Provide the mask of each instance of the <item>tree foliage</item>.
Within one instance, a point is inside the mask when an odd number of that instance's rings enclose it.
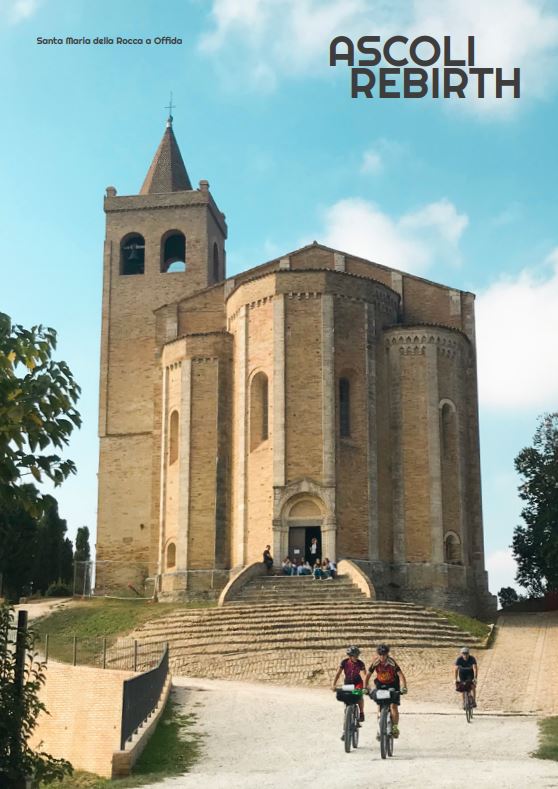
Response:
[[[46,784],[72,773],[72,766],[66,760],[57,759],[46,753],[33,751],[29,746],[28,742],[37,724],[37,718],[41,712],[46,713],[45,705],[39,698],[39,691],[45,680],[45,664],[38,661],[33,649],[33,636],[30,631],[25,634],[26,661],[25,661],[22,688],[16,682],[16,655],[13,647],[15,636],[14,610],[6,605],[0,607],[0,718],[0,786],[13,787],[22,785],[22,779],[29,776]]]
[[[23,595],[29,595],[31,591],[45,594],[53,582],[72,587],[73,573],[73,547],[71,541],[65,536],[67,530],[66,521],[59,516],[57,502],[51,495],[45,495],[43,499],[43,510],[38,518],[33,516],[17,501],[0,508],[0,572],[3,576],[3,587],[5,596],[9,599],[16,600]]]
[[[517,592],[513,587],[503,587],[499,590],[498,595],[499,601],[501,608],[505,608],[510,606],[519,601],[520,597]]]
[[[91,553],[89,541],[90,533],[87,526],[83,526],[78,528],[76,536],[75,545],[74,561],[81,561],[81,562],[90,560]]]
[[[519,489],[519,495],[526,504],[522,511],[521,515],[525,523],[516,527],[513,539],[513,553],[518,565],[516,580],[534,596],[543,595],[546,591],[558,589],[558,412],[541,416],[533,441],[533,446],[523,449],[515,459],[515,468],[524,479]]]
[[[56,346],[56,331],[40,325],[28,329],[13,323],[8,315],[0,312],[0,507],[17,504],[36,514],[40,511],[43,499],[35,485],[21,485],[28,481],[40,482],[46,478],[58,486],[76,469],[72,460],[63,458],[52,450],[61,450],[67,444],[73,429],[81,424],[80,416],[75,407],[80,391],[67,364],[63,361],[57,362],[51,358]]]

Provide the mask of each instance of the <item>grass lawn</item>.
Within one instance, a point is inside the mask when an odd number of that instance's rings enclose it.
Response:
[[[533,755],[538,758],[558,761],[558,715],[544,719],[539,722],[539,748]]]
[[[436,610],[436,613],[448,620],[453,625],[479,639],[486,639],[489,633],[490,629],[489,625],[471,617],[456,612],[444,610]]]
[[[135,766],[132,777],[112,780],[105,779],[90,773],[78,771],[63,781],[47,784],[52,789],[129,789],[188,772],[199,757],[201,748],[201,736],[192,731],[195,721],[195,715],[180,714],[171,700],[162,716],[155,731]],[[41,789],[47,785],[41,783]]]
[[[168,603],[155,603],[144,600],[116,600],[100,598],[94,599],[79,600],[31,623],[31,628],[40,636],[39,647],[44,648],[44,635],[49,634],[49,656],[57,660],[71,662],[73,653],[73,637],[77,637],[78,664],[93,664],[102,650],[103,638],[107,638],[108,647],[120,636],[124,636],[145,622],[167,615],[174,611],[212,606],[216,604],[204,602],[188,604]]]

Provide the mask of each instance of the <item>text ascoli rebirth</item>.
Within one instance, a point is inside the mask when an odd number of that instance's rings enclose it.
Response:
[[[503,98],[506,90],[506,97],[520,98],[520,68],[516,67],[504,74],[504,69],[496,66],[489,67],[476,65],[474,36],[468,36],[459,53],[462,57],[454,57],[454,46],[448,34],[440,40],[428,35],[421,35],[411,40],[405,35],[394,35],[384,40],[378,35],[361,36],[356,42],[348,36],[337,36],[330,43],[330,67],[343,64],[350,69],[351,98],[402,98],[409,99],[426,98]]]

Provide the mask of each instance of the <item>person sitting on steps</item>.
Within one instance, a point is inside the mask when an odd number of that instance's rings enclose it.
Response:
[[[365,688],[368,688],[370,679],[375,672],[376,676],[374,683],[377,689],[392,689],[401,692],[397,694],[397,700],[391,703],[390,707],[392,722],[392,733],[394,738],[399,737],[399,714],[400,694],[407,694],[407,683],[404,675],[394,658],[390,657],[389,653],[390,649],[388,645],[384,644],[380,644],[377,649],[377,657],[370,666],[365,678]],[[380,739],[379,732],[376,739]]]
[[[336,692],[336,686],[341,673],[344,673],[344,684],[353,684],[356,689],[363,688],[362,672],[366,670],[365,664],[359,658],[360,650],[357,646],[351,645],[346,650],[347,657],[342,660],[340,664],[332,684],[332,690]],[[360,695],[358,703],[360,713],[359,720],[359,724],[365,721],[364,711],[364,699]],[[340,738],[344,740],[344,732]]]
[[[282,571],[284,575],[290,576],[294,575],[294,568],[289,556],[286,556],[282,563]]]
[[[315,563],[314,565],[313,572],[313,576],[314,580],[322,580],[324,576],[324,573],[322,568],[320,559],[318,558]]]
[[[336,562],[330,561],[327,557],[323,559],[322,568],[326,574],[326,579],[335,579],[337,573]]]
[[[308,561],[306,559],[298,568],[298,575],[304,576],[305,575],[312,575],[312,568]]]

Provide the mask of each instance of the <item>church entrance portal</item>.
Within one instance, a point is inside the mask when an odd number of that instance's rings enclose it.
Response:
[[[291,560],[300,559],[305,559],[312,563],[310,547],[314,537],[318,542],[318,549],[317,554],[318,558],[322,558],[321,547],[321,527],[317,524],[311,525],[302,525],[290,526],[289,531],[289,535],[288,554]]]

